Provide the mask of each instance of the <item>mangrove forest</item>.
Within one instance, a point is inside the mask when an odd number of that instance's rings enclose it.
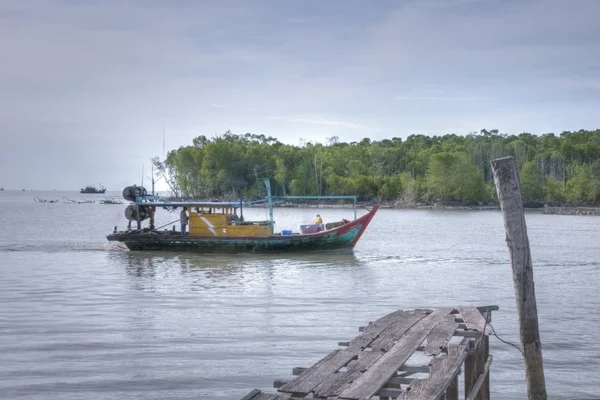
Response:
[[[216,137],[197,136],[192,143],[169,152],[165,160],[154,158],[153,162],[167,181],[174,195],[189,198],[248,199],[264,197],[265,193],[261,177],[270,177],[273,195],[359,195],[361,200],[406,203],[435,202],[470,205],[493,203],[496,198],[490,163],[491,159],[513,155],[519,169],[525,205],[562,204],[597,205],[600,201],[600,130],[586,130],[538,135],[527,133],[512,135],[484,129],[479,132],[463,136],[452,134],[440,136],[411,135],[404,139],[396,137],[376,141],[366,138],[358,142],[340,142],[337,136],[326,138],[323,143],[306,143],[300,146],[285,144],[272,137],[248,133],[239,135],[228,132]]]

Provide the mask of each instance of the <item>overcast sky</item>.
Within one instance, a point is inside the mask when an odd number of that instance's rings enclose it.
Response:
[[[151,157],[163,153],[162,131],[166,131],[166,150],[189,144],[199,134],[210,136],[230,129],[235,133],[251,132],[274,136],[287,143],[298,144],[300,139],[319,141],[336,134],[343,141],[405,137],[411,133],[436,134],[464,134],[484,128],[510,133],[530,132],[538,134],[600,127],[600,1],[596,0],[362,0],[213,1],[177,0],[0,0],[0,186],[11,189],[76,189],[90,183],[103,183],[110,190],[120,190],[126,185],[139,182],[143,164],[148,171]]]

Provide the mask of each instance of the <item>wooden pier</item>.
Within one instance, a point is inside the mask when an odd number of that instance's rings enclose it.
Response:
[[[360,334],[349,342],[339,342],[345,348],[334,350],[309,368],[294,368],[293,373],[297,377],[291,381],[275,380],[274,385],[280,393],[274,394],[253,390],[240,400],[286,400],[312,398],[334,400],[352,400],[376,398],[385,400],[394,399],[434,399],[459,400],[459,374],[464,375],[464,399],[479,400],[489,399],[489,374],[492,357],[489,353],[489,342],[491,313],[497,306],[474,307],[470,305],[435,309],[398,310],[360,328]]]

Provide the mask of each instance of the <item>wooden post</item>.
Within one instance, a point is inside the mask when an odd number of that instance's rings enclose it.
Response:
[[[516,298],[520,338],[524,352],[524,357],[528,391],[529,400],[547,400],[541,344],[539,332],[537,309],[534,287],[533,270],[518,172],[513,157],[498,158],[491,161],[493,174],[503,217],[513,274],[513,281]]]
[[[458,385],[458,376],[455,376],[451,385],[447,387],[445,395],[445,400],[458,400],[459,398]]]

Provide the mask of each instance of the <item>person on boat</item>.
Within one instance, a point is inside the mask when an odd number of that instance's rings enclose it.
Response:
[[[316,231],[320,231],[324,230],[323,221],[320,215],[318,214],[317,213],[316,217],[313,222],[313,225],[317,225],[318,226],[318,230]]]
[[[186,234],[186,227],[189,221],[189,218],[187,214],[187,207],[183,207],[182,212],[181,210],[180,214],[181,234],[184,235]]]

